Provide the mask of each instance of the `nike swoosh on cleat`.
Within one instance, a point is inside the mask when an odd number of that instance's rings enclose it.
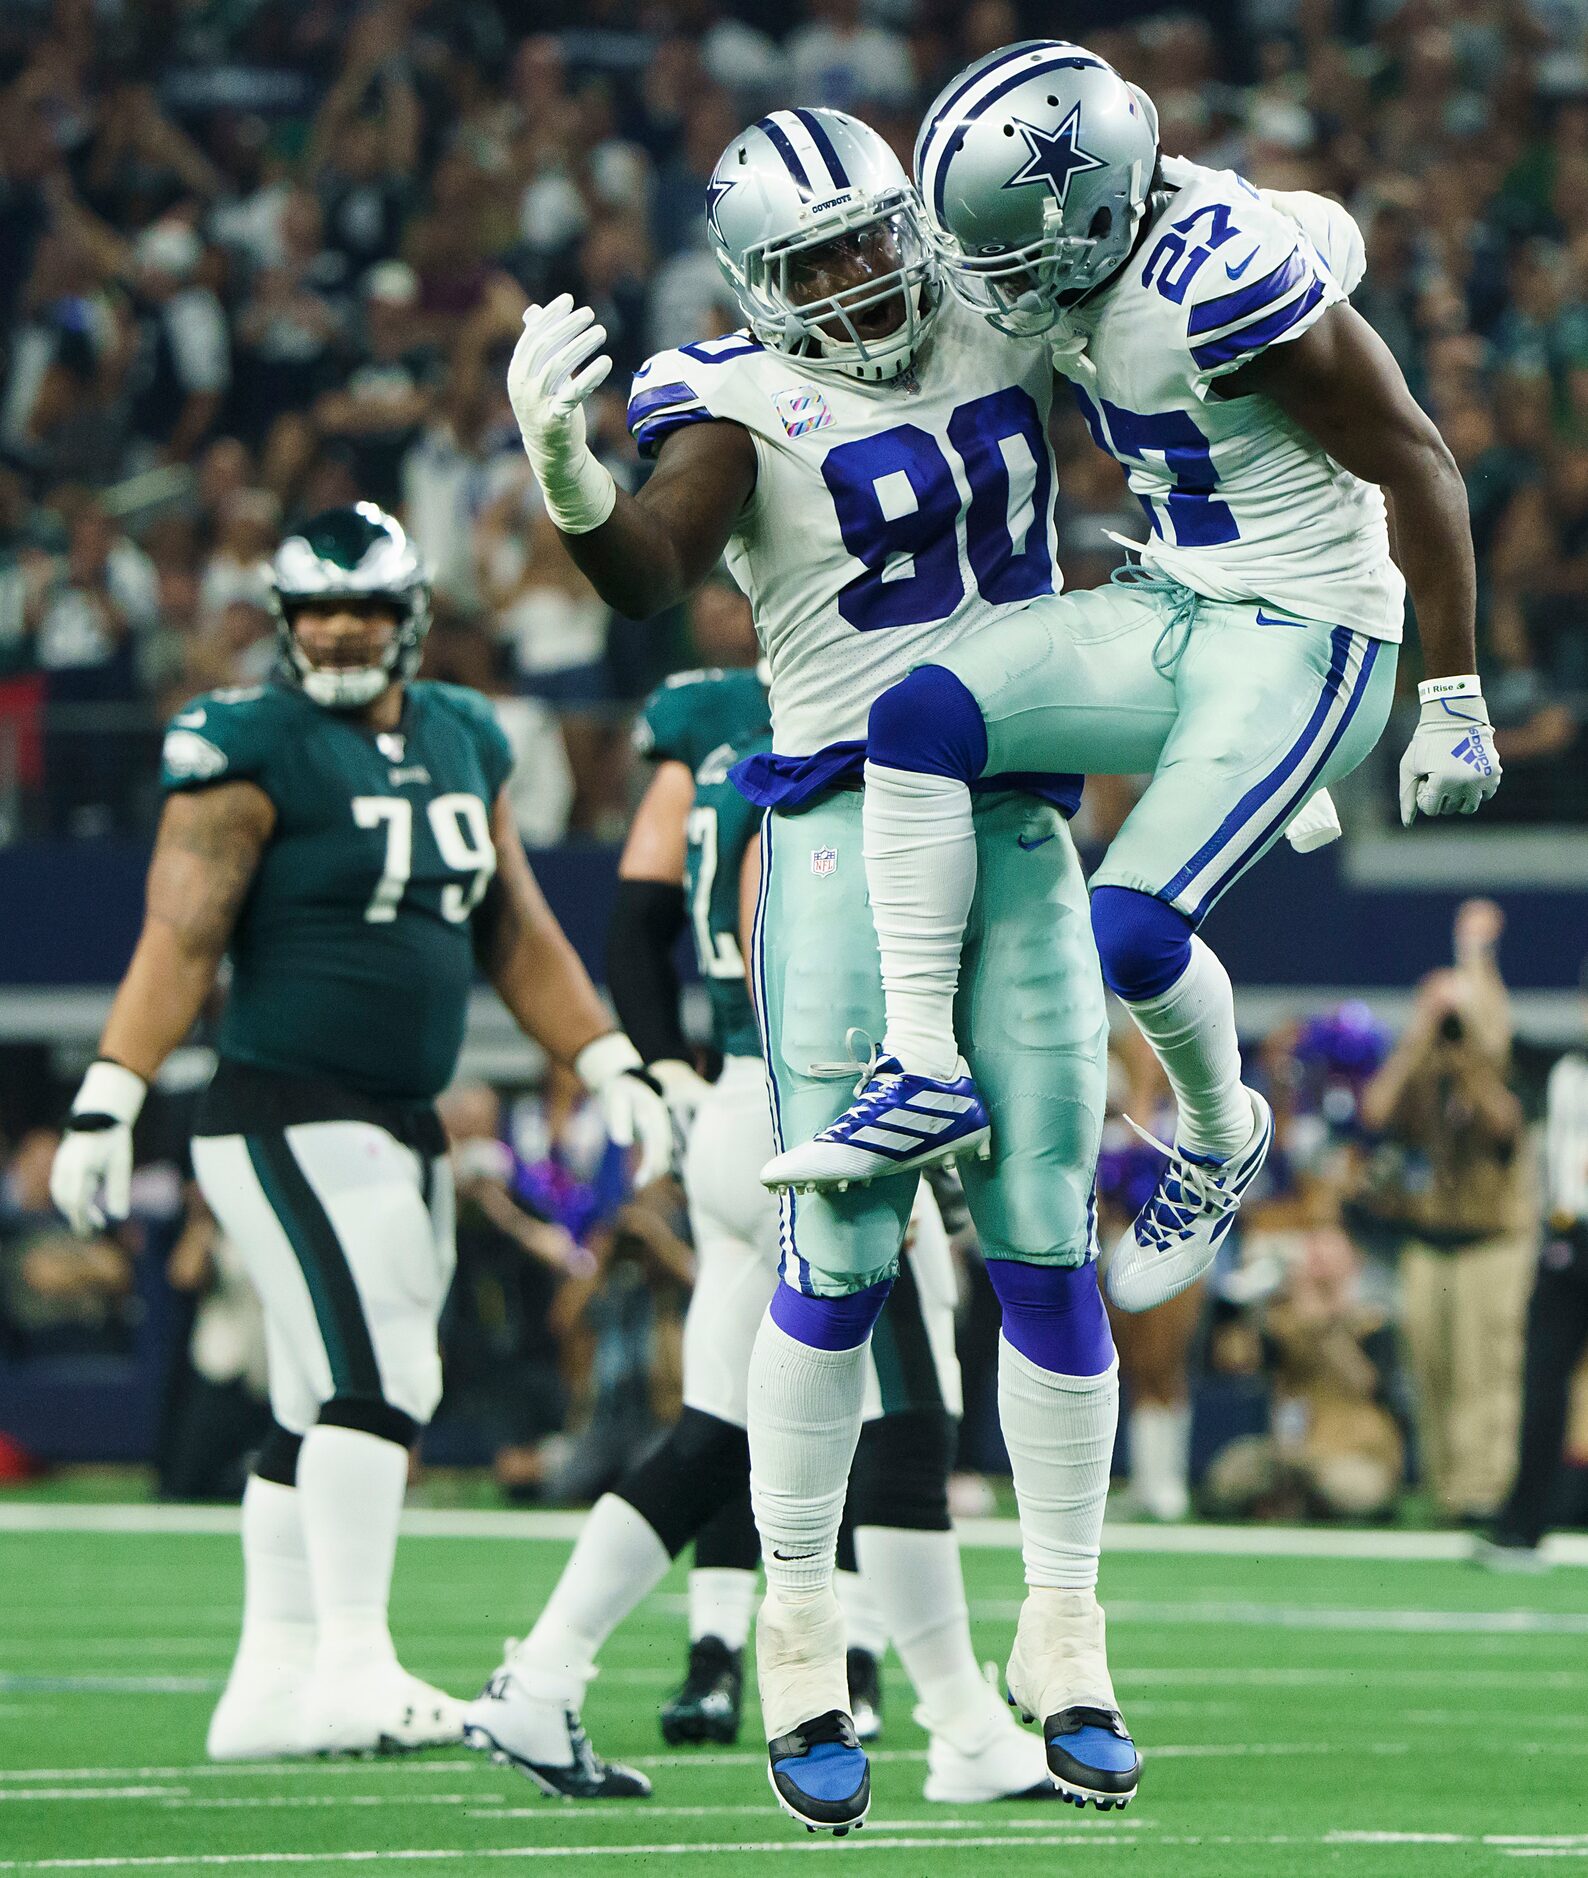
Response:
[[[1268,615],[1259,607],[1256,611],[1256,622],[1261,625],[1285,626],[1305,630],[1305,623],[1300,621]]]
[[[1017,836],[1017,844],[1023,851],[1032,851],[1056,838],[1056,831],[1051,831],[1033,840],[1029,840],[1023,835]]]
[[[1225,269],[1227,276],[1233,280],[1238,279],[1246,272],[1258,251],[1255,246],[1238,266],[1226,262]]]

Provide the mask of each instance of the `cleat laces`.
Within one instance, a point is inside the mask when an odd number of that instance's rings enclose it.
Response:
[[[1162,1153],[1169,1163],[1150,1202],[1139,1215],[1135,1227],[1137,1240],[1157,1251],[1167,1250],[1173,1244],[1189,1239],[1199,1222],[1221,1217],[1237,1209],[1240,1197],[1221,1185],[1222,1165],[1198,1162],[1154,1135],[1127,1115],[1123,1119],[1139,1138]]]

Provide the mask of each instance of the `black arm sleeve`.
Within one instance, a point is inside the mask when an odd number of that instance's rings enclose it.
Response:
[[[691,1052],[680,1022],[680,986],[672,954],[685,922],[684,890],[680,884],[650,880],[619,879],[608,939],[607,985],[623,1027],[647,1063],[663,1059],[690,1060]]]

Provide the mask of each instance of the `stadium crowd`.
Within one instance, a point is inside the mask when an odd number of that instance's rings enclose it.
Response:
[[[704,241],[702,185],[722,145],[747,118],[788,99],[861,112],[907,155],[921,106],[956,64],[1052,22],[1011,0],[652,0],[537,0],[265,0],[234,6],[201,0],[12,0],[0,31],[0,832],[98,833],[148,824],[153,740],[164,713],[200,688],[261,677],[274,657],[262,564],[283,527],[326,505],[367,496],[398,508],[436,571],[435,670],[491,690],[526,764],[518,793],[522,832],[544,846],[568,830],[612,834],[628,808],[625,715],[664,671],[712,652],[712,595],[693,621],[641,627],[612,617],[567,560],[539,509],[503,390],[503,369],[525,302],[568,289],[598,308],[618,369],[594,408],[598,446],[622,478],[640,474],[622,419],[626,376],[654,348],[727,330],[734,319]],[[1232,0],[1222,5],[1077,7],[1065,23],[1147,87],[1162,108],[1164,146],[1277,187],[1321,187],[1344,198],[1366,229],[1370,269],[1357,297],[1445,432],[1467,478],[1482,575],[1481,660],[1500,726],[1508,782],[1491,815],[1579,820],[1588,809],[1582,726],[1588,709],[1588,25],[1570,0]],[[1068,410],[1059,418],[1061,555],[1071,584],[1094,585],[1118,557],[1104,531],[1142,528],[1118,476]]]

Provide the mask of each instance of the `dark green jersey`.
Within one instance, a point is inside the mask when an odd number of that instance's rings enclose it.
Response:
[[[685,891],[699,968],[710,998],[713,1042],[726,1055],[760,1055],[760,1043],[739,940],[739,884],[744,851],[759,827],[761,812],[741,797],[727,775],[740,758],[771,747],[767,689],[752,670],[729,669],[691,672],[672,677],[649,698],[636,726],[636,746],[654,761],[683,761],[695,775],[695,795],[688,822]]]
[[[166,732],[161,783],[170,792],[247,779],[271,797],[277,821],[241,911],[230,950],[234,974],[217,1042],[221,1057],[288,1075],[323,1077],[370,1095],[403,1100],[429,1099],[449,1082],[461,1047],[474,968],[470,919],[496,869],[489,813],[512,764],[509,747],[482,696],[451,684],[409,685],[398,731],[379,734],[283,685],[208,693],[176,716]]]

